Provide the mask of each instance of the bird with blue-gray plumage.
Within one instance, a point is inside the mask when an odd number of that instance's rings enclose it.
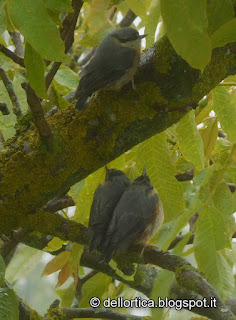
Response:
[[[100,251],[103,245],[104,245],[106,233],[113,214],[115,208],[126,188],[130,185],[130,181],[122,171],[114,169],[109,169],[106,165],[106,174],[104,183],[97,188],[94,194],[93,202],[91,208],[89,222],[89,231],[90,241],[89,250],[91,251],[96,250]]]
[[[133,183],[125,190],[113,213],[112,218],[106,233],[106,240],[102,248],[102,252],[101,261],[109,262],[115,250],[116,251],[123,252],[133,245],[141,244],[145,246],[145,243],[157,232],[164,220],[164,214],[163,207],[156,190],[152,184],[146,172],[146,168],[144,168],[142,175],[135,179]]]
[[[140,61],[141,45],[141,39],[147,36],[145,35],[139,35],[138,31],[129,27],[114,30],[106,35],[97,48],[93,57],[88,64],[82,71],[79,85],[75,93],[74,98],[78,100],[75,107],[80,110],[86,109],[88,106],[87,99],[95,92],[102,88],[109,90],[119,90],[126,84],[132,80],[137,70]]]

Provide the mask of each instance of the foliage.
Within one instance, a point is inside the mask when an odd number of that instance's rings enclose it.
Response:
[[[186,258],[199,270],[216,290],[224,301],[231,296],[236,299],[235,267],[236,257],[235,247],[232,238],[236,230],[235,218],[233,214],[236,210],[236,194],[230,191],[229,184],[236,184],[236,76],[230,76],[203,97],[196,108],[187,113],[174,125],[142,142],[109,163],[108,167],[123,170],[131,180],[140,175],[145,164],[149,176],[163,203],[165,214],[165,221],[158,234],[150,241],[163,250],[167,250],[178,235],[182,234],[182,241],[173,249],[173,253]],[[75,41],[68,54],[64,54],[63,19],[67,14],[73,14],[72,0],[1,0],[0,5],[0,44],[17,52],[17,45],[9,34],[16,31],[20,33],[25,53],[21,66],[0,51],[0,62],[12,83],[24,116],[29,112],[26,94],[21,85],[27,81],[40,99],[45,114],[55,105],[60,109],[66,109],[69,104],[65,99],[66,94],[76,89],[79,81],[76,72],[80,67],[80,62],[92,47],[97,46],[106,33],[114,29],[117,22],[130,8],[140,19],[135,20],[132,26],[148,34],[145,50],[153,46],[159,38],[166,34],[174,49],[191,67],[204,72],[212,56],[212,50],[236,42],[236,20],[234,10],[235,1],[227,0],[126,0],[122,1],[98,0],[84,1],[74,33]],[[70,281],[73,277],[74,283],[56,290],[61,299],[61,307],[70,307],[77,300],[78,307],[89,307],[89,299],[94,296],[104,300],[109,296],[114,299],[121,295],[127,299],[139,294],[129,282],[132,277],[126,276],[112,260],[111,264],[116,272],[116,278],[123,277],[124,281],[114,282],[107,270],[92,276],[85,283],[81,282],[89,269],[79,264],[84,246],[74,243],[71,247],[66,238],[50,237],[50,241],[40,248],[53,253],[62,250],[44,267],[43,276],[59,271],[56,288]],[[87,226],[94,192],[99,184],[104,181],[105,168],[101,168],[71,187],[69,193],[73,198],[76,208],[71,218],[69,209],[62,210],[66,220],[79,222]],[[41,251],[25,247],[16,253],[6,267],[6,280],[13,284],[26,276],[38,263],[41,258]],[[1,79],[0,84],[0,102],[6,102],[10,115],[3,115],[0,110],[0,130],[5,141],[15,136],[19,118],[15,115],[13,103],[8,94],[8,89]],[[0,319],[18,319],[18,302],[14,291],[3,286],[0,290]],[[153,282],[152,298],[170,296],[174,274],[166,270],[162,270]],[[53,79],[51,86],[47,88],[45,76],[51,69],[53,62],[63,62]],[[174,319],[177,311],[172,312],[173,318],[167,309],[155,309],[152,316],[161,319]],[[5,265],[0,255],[0,285],[4,284]],[[197,212],[199,217],[190,231],[189,221]],[[49,293],[45,300],[45,312],[51,302]],[[127,313],[128,310],[116,308],[117,312]],[[187,244],[193,233],[195,238],[191,244]],[[181,319],[188,319],[189,314],[183,314]],[[27,244],[38,247],[33,240]],[[187,174],[194,170],[193,176]],[[79,55],[79,63],[75,61]],[[118,9],[114,13],[114,6]],[[38,234],[32,236],[40,238]]]

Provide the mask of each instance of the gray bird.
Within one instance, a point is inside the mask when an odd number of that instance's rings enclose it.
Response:
[[[164,218],[164,213],[162,205],[157,192],[146,173],[146,168],[144,168],[142,175],[136,179],[134,181],[126,190],[123,194],[115,209],[107,231],[105,244],[102,249],[101,261],[109,262],[113,254],[113,252],[117,250],[121,252],[125,251],[132,245],[145,244],[147,240],[151,239],[163,222]]]
[[[92,93],[104,87],[109,90],[119,90],[126,84],[132,80],[135,73],[136,73],[140,59],[141,43],[142,38],[146,37],[146,35],[139,35],[138,31],[132,28],[127,27],[115,30],[107,34],[105,38],[101,42],[97,48],[93,57],[87,66],[82,70],[80,82],[75,94],[74,98],[78,99],[75,108],[81,110],[87,108],[86,100],[92,95]]]
[[[114,169],[109,169],[106,165],[106,175],[104,183],[97,188],[94,194],[93,202],[91,207],[89,223],[89,234],[91,239],[89,249],[90,251],[97,250],[101,250],[101,248],[104,244],[106,232],[109,224],[111,220],[113,212],[117,204],[125,190],[130,185],[130,181],[122,171]]]

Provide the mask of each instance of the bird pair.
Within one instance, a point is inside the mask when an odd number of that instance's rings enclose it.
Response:
[[[132,184],[122,171],[106,167],[106,175],[104,183],[97,188],[95,192],[90,214],[89,224],[90,244],[89,251],[97,250],[102,253],[101,260],[108,263],[113,255],[114,251],[124,252],[134,244],[143,244],[153,236],[164,220],[164,214],[162,204],[159,198],[156,190],[153,186],[146,172],[146,168],[144,168],[142,175],[135,179]]]

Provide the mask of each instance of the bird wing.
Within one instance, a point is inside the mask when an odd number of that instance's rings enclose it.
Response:
[[[90,95],[94,92],[112,82],[117,80],[125,74],[126,70],[132,66],[136,52],[132,49],[123,47],[119,45],[115,42],[105,38],[101,46],[98,46],[94,56],[90,62],[84,69],[82,78],[81,78],[78,91],[84,94]]]
[[[152,216],[158,200],[157,194],[151,194],[151,190],[144,186],[143,188],[139,186],[138,188],[129,188],[122,196],[120,201],[114,211],[113,217],[110,224],[107,232],[107,236],[109,240],[109,244],[113,247],[114,250],[118,249],[124,250],[128,248],[133,242],[141,236],[150,220]]]

